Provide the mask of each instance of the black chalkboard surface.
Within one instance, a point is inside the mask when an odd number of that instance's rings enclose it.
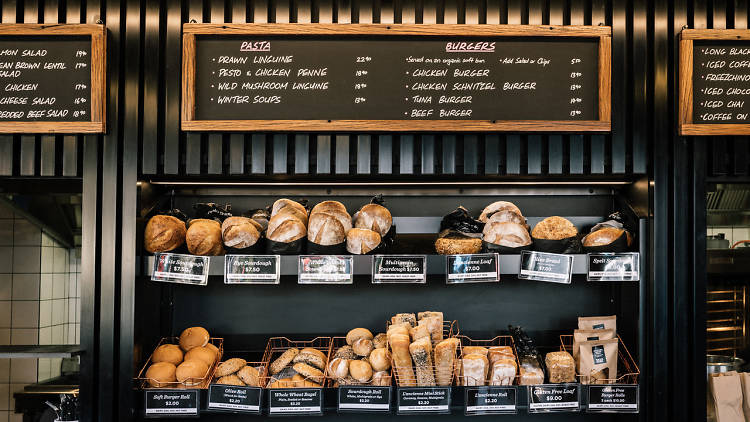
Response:
[[[696,41],[693,48],[693,123],[731,124],[736,123],[750,123],[750,41]]]
[[[442,121],[527,122],[531,130],[548,130],[543,122],[566,122],[570,128],[578,122],[583,131],[588,123],[601,121],[600,107],[609,110],[609,104],[600,106],[600,36],[542,36],[537,32],[469,36],[450,31],[440,36],[395,35],[369,32],[369,26],[360,30],[342,29],[340,34],[313,30],[303,34],[263,33],[252,26],[247,34],[240,29],[226,31],[226,27],[214,27],[215,31],[191,31],[193,27],[205,28],[210,26],[185,24],[187,35],[184,83],[183,128],[203,130],[220,129],[210,122],[222,122],[221,129],[233,130],[232,122],[250,122],[249,127],[241,123],[234,125],[235,130],[252,128],[257,121],[373,122],[366,129],[401,130],[416,122]],[[398,30],[398,24],[378,29]],[[357,124],[351,124],[349,130],[357,130]]]

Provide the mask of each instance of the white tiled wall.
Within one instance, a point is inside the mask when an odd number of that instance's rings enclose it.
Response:
[[[68,250],[48,236],[37,226],[0,204],[0,345],[57,344],[75,344],[79,342],[80,332],[80,319],[78,311],[80,307],[80,251]],[[0,359],[0,422],[20,422],[22,415],[14,413],[13,392],[24,390],[24,386],[60,375],[61,359]]]
[[[715,227],[708,227],[707,232],[708,235],[715,235],[720,233],[724,233],[725,237],[730,243],[730,247],[736,242],[743,240],[750,240],[750,227],[738,226],[731,226],[721,227],[717,226]]]

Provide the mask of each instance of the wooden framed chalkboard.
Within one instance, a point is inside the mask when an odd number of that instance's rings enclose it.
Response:
[[[182,129],[188,131],[471,131],[606,132],[611,130],[611,27],[602,26],[454,25],[345,24],[183,24]]]
[[[105,105],[106,29],[103,25],[89,24],[0,24],[0,121],[0,133],[101,133],[105,131]]]
[[[750,135],[750,30],[686,29],[681,32],[680,41],[679,86],[679,131],[681,135]]]

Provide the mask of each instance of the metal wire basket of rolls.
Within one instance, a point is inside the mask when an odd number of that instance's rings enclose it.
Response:
[[[614,338],[618,341],[610,340],[588,341],[579,345],[579,350],[574,354],[574,335],[560,335],[561,350],[571,353],[576,361],[576,378],[583,384],[638,384],[640,371],[635,361],[619,335]],[[611,351],[612,346],[616,346],[616,364],[615,377],[610,376],[608,371],[601,370],[607,367],[611,368],[611,362],[604,362]],[[584,363],[587,354],[584,350],[587,344],[591,346],[593,353],[592,360],[594,364],[588,366]],[[585,373],[580,373],[587,367],[592,368]]]
[[[226,359],[222,362],[218,363],[213,375],[212,384],[241,386],[254,387],[265,387],[265,384],[268,380],[267,371],[268,373],[268,361],[259,362],[247,361],[241,358],[235,358]]]
[[[265,349],[263,360],[268,362],[268,369],[264,385],[268,388],[320,388],[325,387],[325,371],[331,351],[331,337],[317,337],[311,340],[291,340],[285,337],[271,337]]]
[[[391,354],[386,345],[374,344],[370,341],[369,346],[364,346],[362,351],[348,343],[346,337],[332,337],[332,354],[325,371],[325,375],[330,387],[349,386],[390,386],[392,381],[391,360]]]
[[[459,341],[456,337],[459,331],[457,321],[442,321],[442,313],[440,313],[441,322],[438,329],[428,324],[419,323],[415,325],[407,322],[392,319],[388,324],[387,337],[388,344],[391,354],[393,375],[399,387],[430,386],[452,386],[454,378]]]
[[[140,389],[166,388],[189,389],[207,389],[213,377],[214,372],[223,355],[223,339],[211,337],[205,345],[191,348],[185,352],[180,346],[179,337],[166,337],[161,339],[135,379]]]
[[[456,373],[457,385],[466,386],[481,386],[485,385],[496,386],[502,386],[517,385],[520,377],[518,373],[519,364],[515,347],[512,336],[499,336],[486,340],[476,340],[459,334],[459,357],[456,367]]]

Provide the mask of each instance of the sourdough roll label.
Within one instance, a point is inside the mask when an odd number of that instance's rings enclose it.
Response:
[[[557,411],[577,412],[580,411],[580,384],[543,384],[545,385],[528,386],[529,413]]]
[[[532,251],[521,251],[521,257],[520,268],[518,278],[522,279],[566,284],[570,284],[572,280],[573,263],[574,257],[570,255],[549,253]]]
[[[255,414],[260,414],[261,405],[262,389],[255,387],[244,387],[228,385],[213,384],[209,386],[207,408],[213,410],[237,412]]]
[[[638,385],[615,384],[611,385],[589,385],[588,390],[589,404],[586,412],[608,412],[615,411],[620,412],[637,413],[639,408],[639,389]]]
[[[156,253],[154,256],[154,264],[151,279],[155,281],[186,284],[201,285],[203,286],[207,284],[209,272],[210,257],[179,254],[163,253]]]
[[[280,255],[226,255],[224,273],[225,284],[278,284],[280,280]]]
[[[451,284],[457,283],[480,282],[499,282],[499,261],[498,254],[492,253],[486,254],[474,254],[448,255],[447,260],[446,283]]]
[[[422,255],[418,256],[414,255],[376,255],[373,260],[373,283],[426,283],[426,256]]]
[[[340,386],[338,389],[338,410],[341,412],[389,412],[391,399],[391,387],[365,386]]]
[[[587,281],[637,281],[640,279],[639,262],[639,253],[591,253],[587,255],[588,264]]]
[[[199,412],[199,405],[200,397],[199,390],[149,390],[145,391],[144,410],[145,417],[172,416],[198,416]]]

